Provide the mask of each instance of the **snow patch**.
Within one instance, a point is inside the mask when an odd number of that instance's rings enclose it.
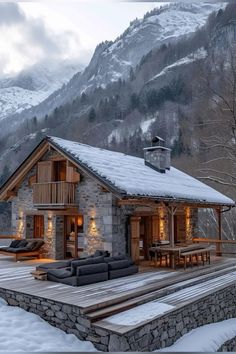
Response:
[[[173,309],[175,307],[174,306],[163,303],[157,301],[153,301],[136,307],[118,314],[109,317],[105,319],[105,321],[114,324],[120,325],[131,326],[136,325],[144,321],[146,321],[152,319],[157,316],[163,314],[168,311]]]
[[[92,352],[97,351],[91,342],[79,340],[74,334],[67,334],[61,330],[52,326],[35,314],[29,313],[24,310],[17,307],[8,306],[6,302],[2,299],[0,299],[0,352],[7,352],[11,349],[11,352],[17,351],[30,352],[77,352]]]
[[[149,119],[145,121],[140,124],[140,127],[143,133],[143,134],[147,134],[149,129],[152,123],[153,124],[155,122],[156,118],[151,118],[153,119]]]
[[[215,352],[227,341],[233,339],[236,335],[236,318],[232,318],[224,321],[206,325],[194,329],[176,341],[173,345],[157,351],[158,352]]]
[[[207,54],[207,51],[203,48],[199,48],[195,53],[191,53],[191,54],[187,56],[182,58],[174,63],[170,65],[165,67],[162,71],[150,79],[148,82],[155,80],[160,77],[167,74],[169,72],[174,68],[180,66],[184,65],[189,64],[198,60],[206,58]]]

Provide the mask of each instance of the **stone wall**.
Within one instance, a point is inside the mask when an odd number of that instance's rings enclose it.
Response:
[[[65,258],[65,247],[64,224],[64,217],[62,216],[58,216],[58,215],[54,217],[56,226],[54,227],[56,228],[55,235],[55,254],[53,258],[60,260]]]
[[[36,211],[38,210],[33,207],[33,194],[32,187],[29,186],[29,178],[34,175],[36,174],[36,168],[32,168],[32,169],[26,176],[22,182],[18,190],[17,195],[12,201],[12,233],[17,235],[21,237],[25,237],[26,231],[26,216],[25,211],[29,210],[33,212],[33,211],[38,212]]]
[[[233,338],[225,342],[217,351],[218,352],[235,352],[236,350],[236,337]]]
[[[2,297],[11,305],[21,307],[27,311],[32,312],[40,316],[54,326],[58,327],[66,332],[75,334],[78,338],[91,341],[98,350],[107,351],[152,351],[156,349],[167,347],[171,345],[182,336],[193,329],[203,325],[228,319],[236,316],[235,298],[236,294],[236,286],[232,285],[204,296],[184,306],[179,307],[172,311],[156,318],[143,325],[138,326],[134,329],[126,332],[122,335],[117,332],[101,328],[91,323],[86,316],[81,313],[79,307],[58,302],[51,300],[46,300],[42,297],[36,297],[9,290],[0,289],[0,297]],[[224,345],[230,348],[234,348],[235,341],[231,340]]]
[[[129,218],[135,211],[135,206],[119,206],[117,202],[118,200],[112,193],[104,189],[101,185],[88,175],[78,170],[81,175],[81,180],[78,184],[76,190],[76,204],[79,213],[83,215],[84,221],[83,231],[84,241],[84,251],[90,254],[97,249],[102,249],[107,250],[114,255],[119,253],[121,254],[130,253],[130,233]],[[33,236],[33,220],[32,216],[26,216],[27,211],[38,213],[37,209],[33,207],[33,197],[32,188],[29,184],[29,177],[36,175],[36,166],[26,176],[18,190],[18,196],[12,200],[12,219],[13,233],[19,236],[29,238]],[[45,240],[44,255],[47,257],[59,259],[64,258],[64,225],[63,216],[56,215],[55,211],[53,212],[48,210],[44,212],[44,221],[45,233],[44,242]],[[156,209],[159,214],[162,225],[160,228],[160,237],[164,239],[168,239],[168,221],[167,208],[159,207]],[[197,224],[197,214],[196,210],[191,209],[191,226],[192,234],[196,234]],[[57,152],[51,150],[44,155],[43,159],[46,160],[49,158],[58,156]],[[49,213],[53,214],[49,219]]]

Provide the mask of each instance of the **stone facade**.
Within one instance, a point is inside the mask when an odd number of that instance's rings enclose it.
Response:
[[[124,334],[102,328],[90,322],[86,315],[82,314],[79,307],[55,301],[28,295],[18,292],[0,288],[0,297],[4,298],[10,305],[21,307],[27,311],[35,313],[53,325],[69,333],[75,334],[79,339],[91,341],[99,351],[134,351],[151,351],[170,346],[182,336],[193,329],[203,325],[228,319],[236,316],[235,298],[236,294],[236,285],[231,285],[221,289],[216,292],[213,291],[209,294],[198,299],[180,307],[178,307],[173,311],[157,317],[145,324],[140,325],[131,330],[127,330]],[[235,349],[235,338],[225,343],[220,349],[231,348]]]
[[[84,238],[84,251],[90,254],[97,249],[101,249],[108,250],[112,255],[130,253],[130,228],[129,217],[135,214],[136,207],[132,206],[119,206],[117,197],[107,190],[102,187],[96,180],[78,169],[81,179],[76,188],[76,197],[77,213],[83,215],[83,233],[79,234]],[[33,237],[34,227],[33,213],[44,215],[44,237],[45,245],[43,251],[43,256],[56,259],[60,259],[64,258],[64,249],[65,245],[64,238],[64,232],[65,228],[63,215],[55,210],[39,210],[33,207],[33,194],[32,187],[29,183],[29,178],[36,175],[36,166],[26,176],[19,187],[17,197],[13,198],[12,203],[12,232],[18,236],[30,238]],[[159,215],[160,225],[160,230],[159,234],[161,239],[168,239],[168,213],[166,207],[157,207],[155,213]],[[197,223],[197,215],[196,210],[191,209],[189,219],[190,237],[196,229]],[[42,160],[46,160],[58,157],[58,153],[50,149],[43,157]]]

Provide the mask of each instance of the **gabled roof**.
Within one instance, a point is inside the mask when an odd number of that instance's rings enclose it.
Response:
[[[8,189],[11,189],[16,184],[19,173],[23,174],[27,174],[27,167],[33,166],[46,150],[45,149],[50,145],[63,154],[86,172],[98,180],[109,189],[118,195],[122,198],[128,197],[133,198],[147,197],[152,199],[168,201],[180,201],[192,203],[232,206],[235,204],[233,200],[227,197],[205,184],[173,167],[165,173],[160,173],[144,164],[144,159],[83,144],[54,137],[47,137],[39,144],[17,170],[13,174],[0,189],[0,197],[1,199]]]
[[[123,195],[133,197],[149,197],[157,199],[170,200],[180,200],[192,202],[225,205],[235,205],[234,201],[205,184],[173,167],[165,173],[160,173],[144,164],[144,159],[87,145],[54,137],[48,137],[49,141],[54,145],[70,155],[77,163],[85,166],[94,173],[105,181],[109,183]]]

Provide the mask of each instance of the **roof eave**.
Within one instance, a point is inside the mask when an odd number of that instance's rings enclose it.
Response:
[[[180,203],[191,204],[196,205],[196,204],[204,206],[220,207],[218,206],[225,207],[235,207],[236,205],[235,203],[223,203],[219,202],[205,201],[194,199],[178,198],[174,198],[162,196],[158,196],[138,195],[131,195],[126,194],[121,198],[125,200],[129,199],[133,199],[152,200],[155,202],[159,202],[176,203]]]

